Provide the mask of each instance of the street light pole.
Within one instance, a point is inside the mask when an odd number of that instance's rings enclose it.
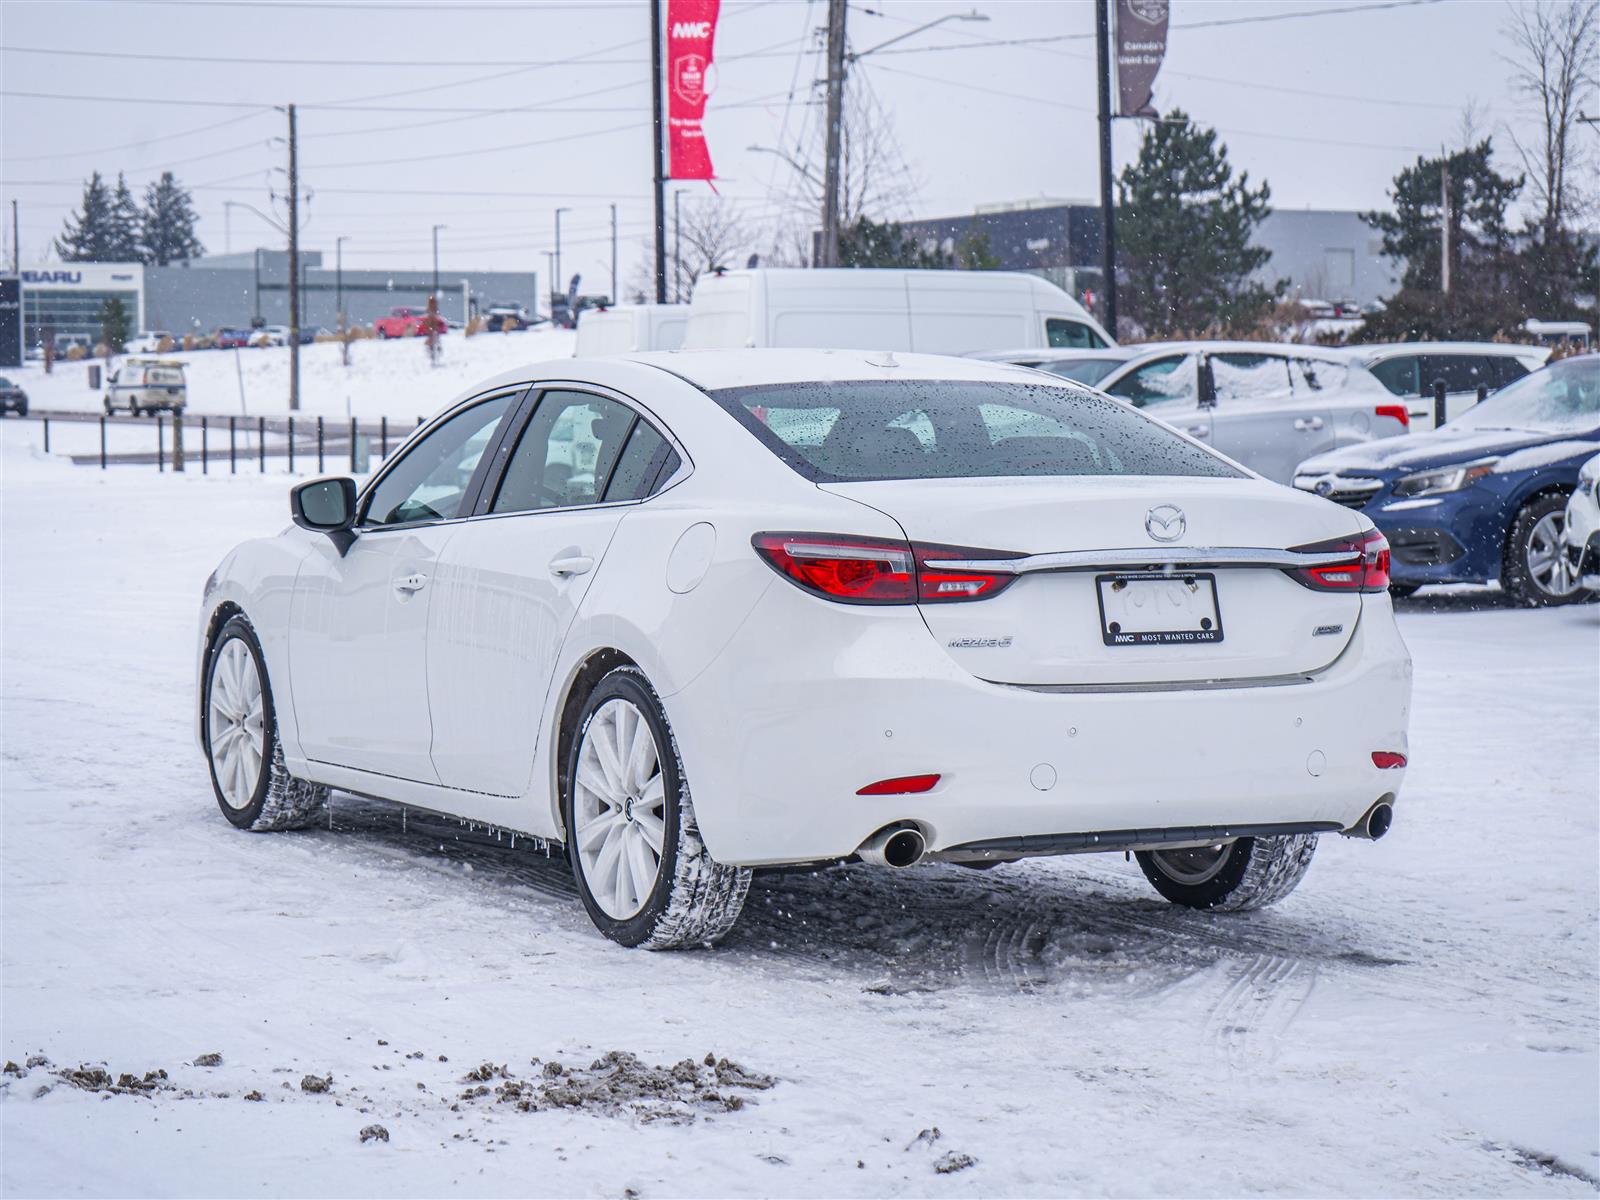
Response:
[[[557,207],[554,212],[555,239],[554,262],[554,271],[555,277],[552,281],[552,289],[558,289],[563,286],[561,278],[561,214],[572,210],[566,207]]]
[[[342,245],[344,241],[350,240],[349,235],[341,235],[336,237],[336,310],[341,333],[344,327],[344,310],[342,290]]]
[[[617,286],[618,239],[617,206],[613,202],[610,206],[611,228],[611,277],[610,298],[613,305],[618,304]]]
[[[432,296],[437,300],[439,289],[439,252],[438,235],[441,230],[448,227],[442,224],[432,225],[433,274],[432,279]]]
[[[1096,15],[1101,220],[1102,224],[1102,293],[1104,301],[1102,312],[1097,314],[1114,340],[1117,336],[1117,301],[1115,235],[1115,219],[1113,205],[1113,171],[1112,140],[1110,23],[1108,0],[1097,0]]]
[[[674,228],[674,245],[673,254],[674,264],[673,287],[673,303],[681,303],[683,281],[681,251],[681,203],[682,189],[676,189],[673,196]]]

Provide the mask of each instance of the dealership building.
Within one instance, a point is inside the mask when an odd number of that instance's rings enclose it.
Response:
[[[919,241],[955,254],[969,237],[983,233],[1000,269],[1035,272],[1080,297],[1087,289],[1098,292],[1101,276],[1101,219],[1099,205],[1085,201],[1043,200],[979,208],[974,214],[902,222],[903,231]],[[1398,290],[1400,265],[1383,256],[1380,236],[1354,211],[1276,209],[1256,228],[1254,241],[1273,255],[1256,275],[1265,284],[1287,279],[1289,297],[1369,304]]]
[[[176,335],[209,333],[218,328],[289,324],[288,254],[281,250],[261,250],[205,257],[163,266],[105,263],[68,263],[25,266],[21,272],[24,339],[31,348],[47,341],[99,341],[103,306],[112,298],[122,302],[131,331],[162,330]],[[300,325],[336,327],[341,304],[351,324],[369,324],[395,307],[425,308],[434,282],[431,270],[340,269],[324,265],[324,255],[314,251],[300,254]],[[516,303],[533,310],[539,293],[536,272],[463,271],[441,268],[439,276],[440,311],[446,318],[464,320],[495,303]]]

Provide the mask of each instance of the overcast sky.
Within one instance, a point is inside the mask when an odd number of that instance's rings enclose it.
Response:
[[[283,103],[299,104],[303,185],[313,193],[303,245],[329,253],[340,234],[351,266],[416,268],[430,261],[430,226],[442,222],[441,258],[449,265],[545,271],[556,205],[563,205],[563,267],[602,289],[610,275],[609,202],[619,204],[625,285],[650,223],[648,3],[408,3],[101,0],[3,0],[0,9],[4,199],[20,201],[23,262],[43,260],[90,171],[125,172],[137,190],[167,166],[194,189],[209,251],[283,243],[260,219],[228,200],[269,212],[284,189]],[[1156,98],[1220,129],[1235,165],[1270,183],[1278,207],[1365,208],[1381,205],[1395,170],[1444,143],[1459,144],[1467,105],[1513,166],[1506,128],[1526,129],[1502,57],[1506,0],[1444,0],[1374,8],[1369,0],[1172,0],[1172,34]],[[1060,0],[859,0],[850,11],[850,45],[859,52],[949,13],[979,12],[987,22],[951,21],[864,58],[853,77],[882,104],[918,189],[897,216],[942,216],[1029,198],[1089,198],[1098,194],[1092,3]],[[769,225],[783,219],[791,167],[749,146],[793,146],[817,126],[822,0],[724,0],[707,134],[723,194]],[[1141,123],[1117,122],[1118,167],[1136,151]],[[980,44],[1056,37],[1019,45]]]

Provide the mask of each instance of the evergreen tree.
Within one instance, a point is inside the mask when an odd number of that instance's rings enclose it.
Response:
[[[1390,194],[1395,211],[1365,213],[1362,218],[1382,235],[1383,254],[1404,262],[1403,289],[1438,292],[1441,286],[1441,213],[1442,173],[1448,166],[1450,207],[1450,254],[1452,287],[1473,286],[1503,266],[1511,243],[1506,210],[1523,187],[1523,179],[1501,176],[1492,168],[1492,140],[1487,138],[1476,145],[1439,158],[1419,158],[1396,176]]]
[[[141,226],[141,260],[160,267],[181,259],[198,257],[204,253],[204,248],[195,233],[196,218],[190,193],[179,185],[171,172],[164,172],[158,181],[146,186]]]
[[[140,232],[142,216],[123,175],[120,172],[112,198],[110,216],[110,242],[106,261],[121,262],[143,262],[140,246]]]
[[[109,189],[98,172],[94,172],[85,185],[80,210],[67,218],[61,237],[55,241],[56,251],[64,261],[114,261],[111,251],[115,243],[112,219],[113,198]]]
[[[1000,258],[993,252],[987,230],[977,227],[972,227],[957,245],[955,254],[956,264],[960,269],[977,270],[998,270],[1002,264]]]
[[[863,216],[843,230],[840,237],[840,265],[844,267],[867,268],[945,268],[951,265],[950,258],[936,247],[924,246],[906,234],[899,223],[890,221],[879,223]]]
[[[1252,245],[1254,230],[1270,212],[1268,184],[1252,190],[1245,171],[1235,179],[1225,146],[1218,145],[1215,131],[1195,124],[1182,110],[1175,109],[1147,130],[1136,162],[1124,169],[1118,183],[1117,232],[1122,310],[1148,333],[1220,331],[1253,324],[1266,314],[1285,285],[1281,281],[1267,288],[1249,277],[1268,262],[1271,251]]]
[[[124,348],[130,332],[129,316],[121,300],[116,297],[110,297],[104,302],[100,310],[101,330],[101,339],[111,354],[120,353]]]

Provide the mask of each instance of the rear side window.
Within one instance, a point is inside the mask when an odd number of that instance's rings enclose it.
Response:
[[[1045,323],[1047,344],[1052,348],[1096,349],[1105,347],[1106,343],[1092,328],[1081,322],[1060,318],[1047,318]]]
[[[1419,378],[1419,358],[1413,355],[1405,355],[1384,360],[1372,365],[1370,371],[1388,391],[1397,396],[1415,396],[1421,393]]]
[[[876,380],[844,383],[775,385],[719,390],[710,395],[794,470],[816,482],[954,478],[1123,475],[1239,477],[1239,472],[1215,455],[1124,406],[1077,389],[1043,383]]]
[[[677,471],[680,460],[673,448],[656,429],[641,419],[636,423],[611,476],[603,499],[608,502],[645,499]]]
[[[1421,360],[1422,381],[1425,393],[1431,394],[1437,381],[1443,379],[1447,392],[1473,392],[1482,384],[1492,390],[1499,385],[1491,370],[1491,361],[1486,357],[1478,355],[1424,355]]]
[[[636,416],[630,408],[609,398],[575,392],[550,391],[542,395],[508,463],[491,511],[499,513],[588,505],[600,502]]]

